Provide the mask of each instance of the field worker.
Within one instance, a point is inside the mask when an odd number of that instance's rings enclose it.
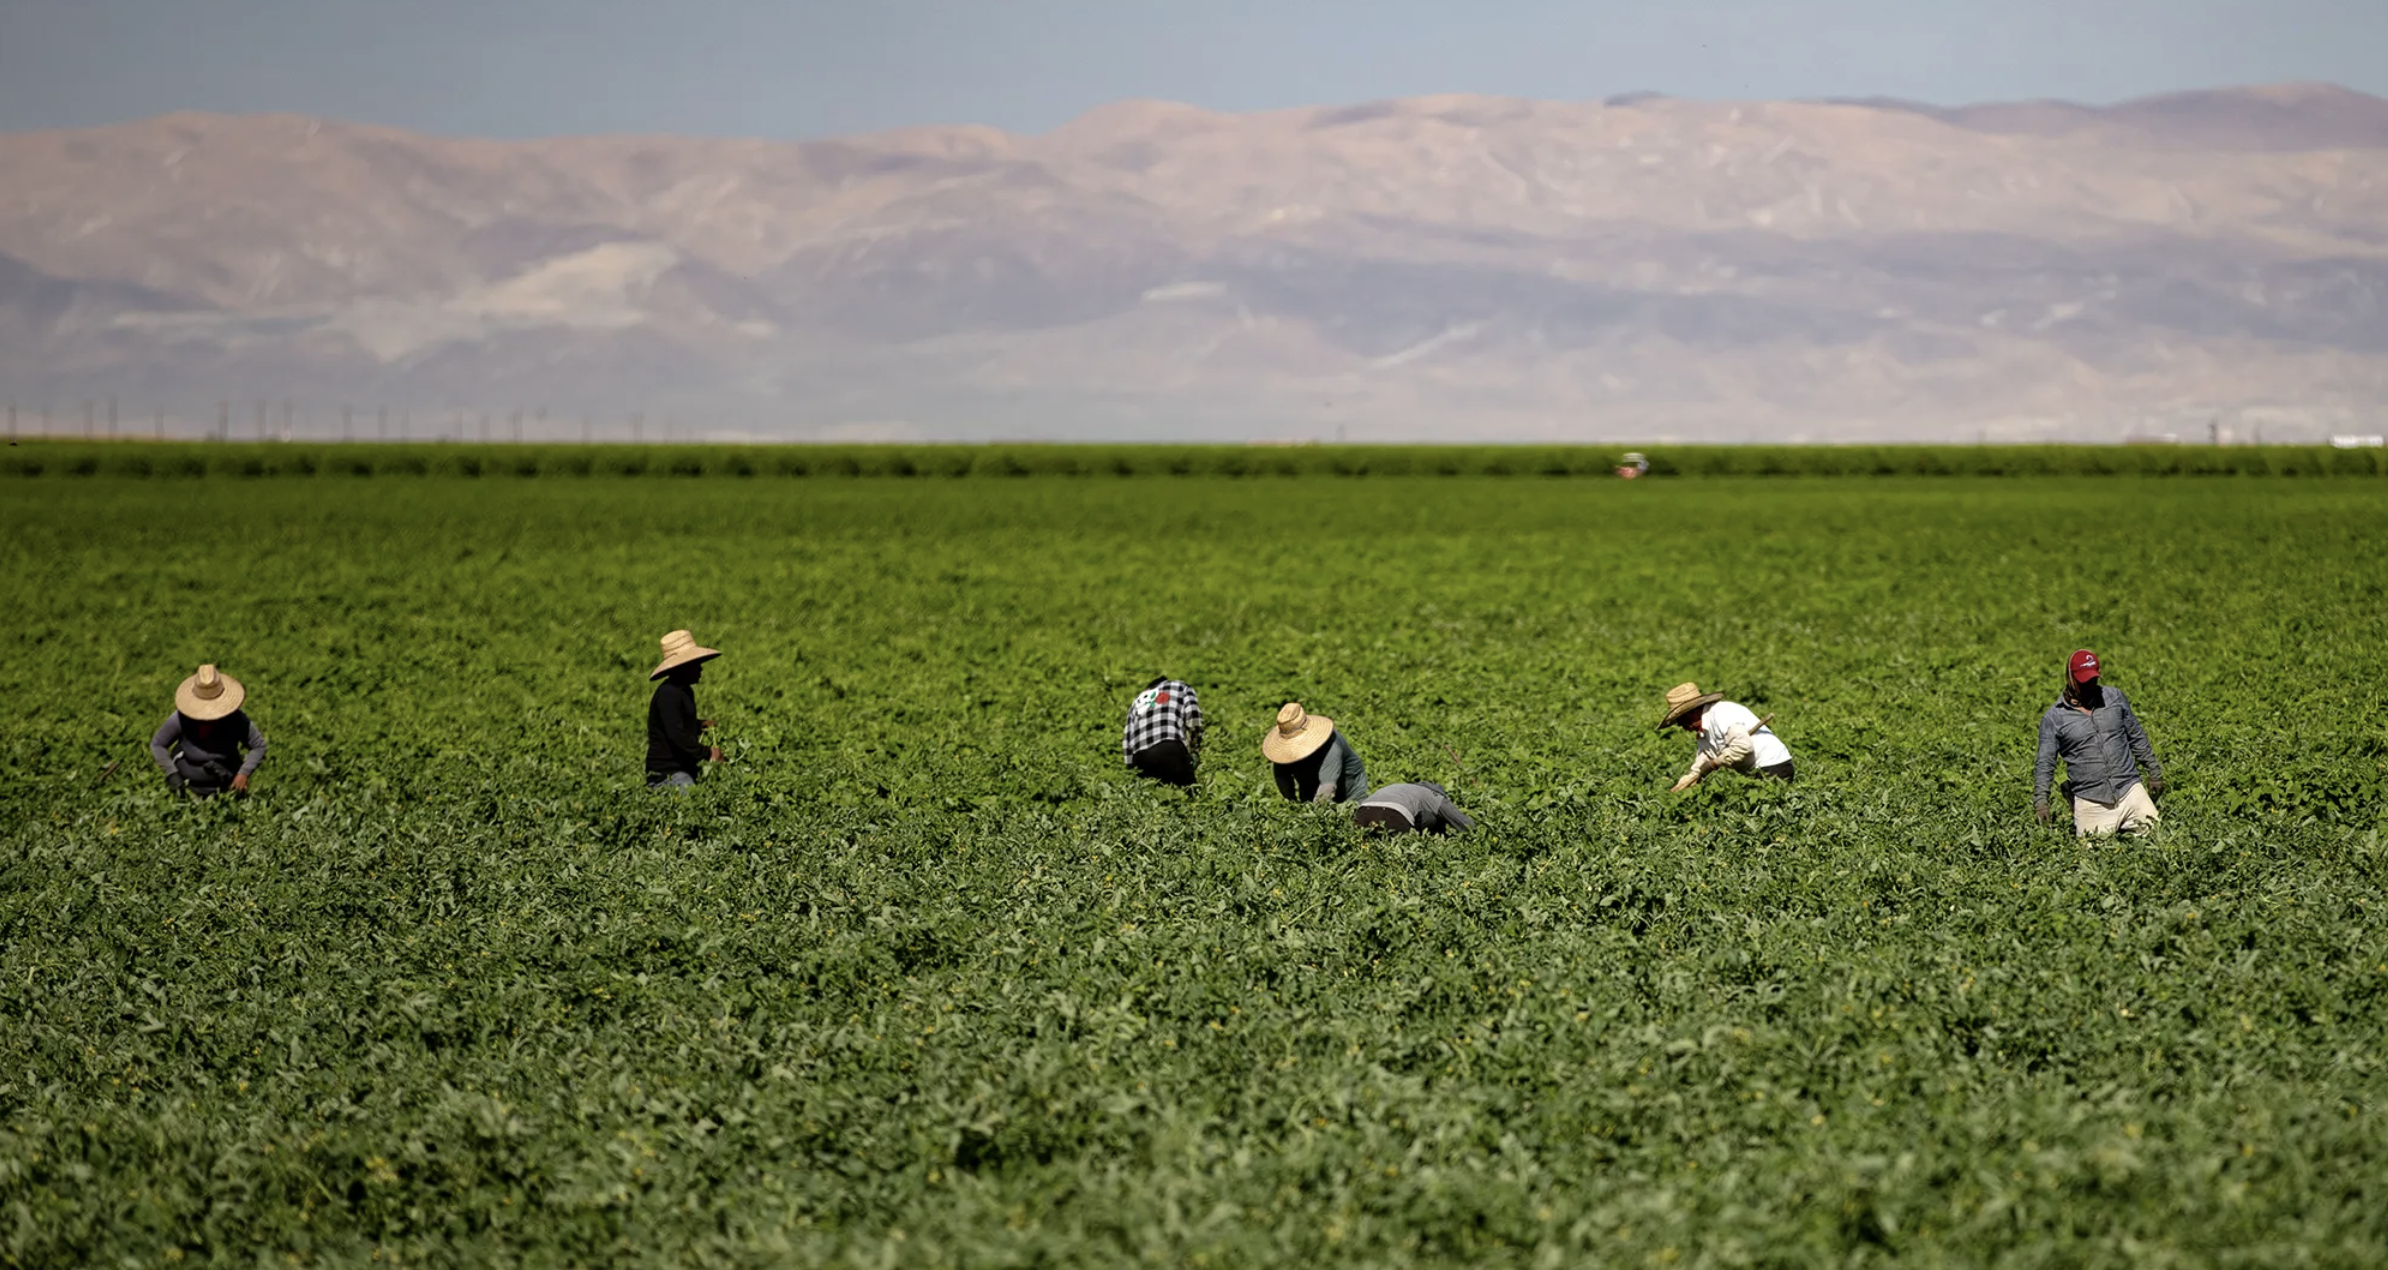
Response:
[[[1289,702],[1279,711],[1275,725],[1263,736],[1262,751],[1274,766],[1275,783],[1283,796],[1291,800],[1314,802],[1350,802],[1364,797],[1370,791],[1363,761],[1329,718],[1308,714],[1299,702]]]
[[[1473,828],[1473,820],[1451,802],[1440,785],[1430,782],[1392,784],[1368,795],[1353,811],[1355,823],[1365,829],[1397,833],[1414,831],[1440,834]]]
[[[687,630],[675,630],[660,640],[663,659],[649,677],[661,681],[651,700],[648,721],[648,749],[646,761],[646,782],[649,787],[687,787],[696,783],[703,760],[724,761],[720,747],[704,745],[700,734],[714,724],[698,717],[693,688],[701,679],[704,663],[720,655],[719,651],[699,646]]]
[[[2040,724],[2034,778],[2035,814],[2042,824],[2050,821],[2049,792],[2057,760],[2065,762],[2077,836],[2146,832],[2161,819],[2151,795],[2162,792],[2163,780],[2149,740],[2122,691],[2100,683],[2101,666],[2092,650],[2075,651],[2066,663],[2058,701],[2046,710]],[[2140,780],[2143,764],[2147,783]]]
[[[208,663],[180,683],[174,697],[175,708],[157,728],[150,743],[151,756],[165,774],[170,788],[204,798],[230,790],[241,795],[248,793],[250,778],[264,758],[268,743],[258,726],[242,710],[246,692],[240,683]]]
[[[1163,676],[1153,679],[1131,704],[1122,737],[1126,764],[1144,777],[1180,787],[1194,786],[1204,723],[1196,691],[1182,681]]]
[[[1696,684],[1687,682],[1666,692],[1666,714],[1656,726],[1659,731],[1675,725],[1695,734],[1698,739],[1691,768],[1670,787],[1670,792],[1680,792],[1696,784],[1713,771],[1728,768],[1790,782],[1795,775],[1791,753],[1779,737],[1751,711],[1715,692],[1702,693]]]

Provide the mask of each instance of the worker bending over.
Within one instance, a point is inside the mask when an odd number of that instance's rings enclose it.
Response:
[[[1123,733],[1123,750],[1127,766],[1146,778],[1185,788],[1194,786],[1204,724],[1197,694],[1189,684],[1164,676],[1153,679],[1131,704]]]
[[[175,694],[175,708],[154,732],[150,747],[152,758],[165,774],[170,787],[204,799],[229,790],[242,796],[248,792],[250,780],[266,753],[267,741],[258,726],[242,710],[246,693],[241,683],[208,663],[180,683]]]
[[[1364,829],[1398,833],[1414,831],[1441,834],[1473,828],[1473,820],[1448,799],[1441,785],[1429,782],[1388,785],[1368,795],[1353,811],[1355,823]]]
[[[1669,792],[1680,792],[1698,783],[1713,771],[1727,768],[1789,782],[1795,777],[1792,756],[1784,742],[1755,713],[1715,692],[1702,693],[1696,684],[1687,682],[1666,692],[1666,714],[1656,726],[1659,731],[1675,725],[1698,736],[1694,759],[1688,771],[1672,785]]]
[[[1328,718],[1307,713],[1299,702],[1290,702],[1281,708],[1275,725],[1264,735],[1262,750],[1273,765],[1276,784],[1281,794],[1289,800],[1312,802],[1352,802],[1368,794],[1368,780],[1363,761]]]

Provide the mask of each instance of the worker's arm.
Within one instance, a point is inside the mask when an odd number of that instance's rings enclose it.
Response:
[[[174,774],[174,747],[181,737],[180,711],[170,713],[153,734],[150,744],[150,754],[160,770],[169,775]]]
[[[666,741],[674,750],[691,762],[701,761],[714,753],[702,743],[700,725],[695,712],[693,695],[682,692],[672,692],[662,700],[663,728]]]
[[[1343,766],[1348,749],[1339,732],[1330,738],[1320,764],[1317,787],[1312,798],[1312,802],[1335,802],[1337,792],[1342,786]]]
[[[1186,725],[1186,744],[1190,754],[1198,754],[1202,742],[1205,725],[1197,694],[1187,685],[1185,692],[1187,702]]]
[[[248,731],[246,740],[247,752],[237,772],[237,777],[246,778],[257,770],[265,755],[267,747],[266,737],[252,718],[248,723]]]
[[[2044,713],[2039,732],[2037,755],[2035,763],[2033,796],[2035,809],[2044,812],[2048,806],[2050,789],[2058,754],[2058,721],[2054,710]]]
[[[1473,825],[1472,819],[1445,795],[1439,801],[1436,813],[1444,824],[1453,829],[1462,831],[1472,829]]]

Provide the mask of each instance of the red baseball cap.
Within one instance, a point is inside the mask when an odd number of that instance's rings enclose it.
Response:
[[[2100,673],[2100,666],[2097,656],[2090,650],[2082,649],[2074,652],[2069,659],[2068,672],[2073,682],[2082,683],[2098,678]]]

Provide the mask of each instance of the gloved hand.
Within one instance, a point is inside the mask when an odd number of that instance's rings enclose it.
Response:
[[[2165,782],[2161,776],[2151,777],[2146,783],[2150,797],[2161,795],[2165,789]]]
[[[2047,803],[2042,802],[2035,805],[2035,815],[2038,822],[2045,825],[2051,822],[2051,809]]]
[[[1312,801],[1316,803],[1333,803],[1336,799],[1337,786],[1323,783],[1315,791]]]
[[[188,785],[185,779],[179,772],[171,771],[166,774],[166,781],[171,792],[182,793]]]

